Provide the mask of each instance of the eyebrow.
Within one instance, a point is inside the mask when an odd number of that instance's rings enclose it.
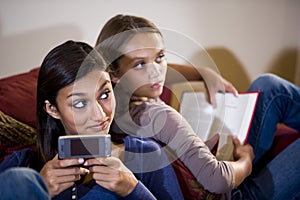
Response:
[[[106,80],[99,88],[98,91],[101,91],[106,85],[111,84],[111,81],[110,80]],[[72,96],[81,96],[85,94],[83,93],[77,92],[79,93],[72,93],[66,97],[68,98]]]
[[[123,56],[125,56],[123,57],[129,59],[128,63],[133,63],[137,61],[143,60],[144,59],[148,57],[146,56],[142,56],[136,57],[128,56],[128,54],[124,54]],[[163,49],[159,49],[159,51],[155,54],[158,55],[165,52],[165,51],[164,47]]]
[[[144,59],[145,57],[149,57],[147,55],[145,56],[134,57],[128,56],[128,53],[126,54],[127,53],[123,54],[124,57],[138,60],[139,59]],[[155,53],[158,55],[162,53],[162,52],[166,52],[165,51],[164,47],[163,49],[157,49],[159,50]]]
[[[106,80],[100,87],[98,91],[103,89],[107,84],[111,84],[111,81],[110,80]]]

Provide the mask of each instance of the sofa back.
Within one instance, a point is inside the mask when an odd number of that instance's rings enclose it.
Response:
[[[0,80],[0,110],[4,113],[32,127],[36,128],[36,92],[37,80],[39,68],[35,68],[25,73],[15,75],[1,79]]]

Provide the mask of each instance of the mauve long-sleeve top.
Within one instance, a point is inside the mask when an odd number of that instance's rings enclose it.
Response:
[[[145,137],[151,137],[166,144],[187,167],[192,173],[200,184],[207,190],[213,193],[224,194],[230,194],[230,192],[234,187],[234,170],[230,163],[222,161],[218,161],[203,141],[196,135],[191,127],[188,123],[177,111],[160,100],[146,99],[143,100],[131,101],[128,111],[124,111],[121,113],[116,113],[115,122],[111,127],[113,131],[117,132],[120,131],[133,135],[137,135]]]

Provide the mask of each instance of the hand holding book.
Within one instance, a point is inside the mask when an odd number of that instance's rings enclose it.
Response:
[[[217,158],[221,160],[233,160],[233,151],[234,147],[232,141],[232,135],[236,135],[242,144],[246,142],[248,133],[250,127],[259,92],[244,93],[240,93],[237,97],[230,93],[216,93],[216,99],[217,107],[213,107],[210,103],[207,102],[204,92],[188,92],[183,94],[180,105],[180,112],[190,124],[198,136],[204,141],[216,134],[220,134],[220,142],[217,154]]]

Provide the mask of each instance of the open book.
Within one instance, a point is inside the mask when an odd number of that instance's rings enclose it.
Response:
[[[233,160],[233,144],[231,139],[231,135],[236,135],[239,139],[241,143],[245,143],[247,139],[248,134],[256,105],[259,92],[242,93],[237,97],[230,93],[217,93],[216,96],[217,107],[215,108],[208,102],[204,92],[184,92],[182,96],[179,111],[192,127],[196,134],[204,141],[205,141],[218,133],[220,138],[219,143],[219,147],[216,156],[218,160]]]

